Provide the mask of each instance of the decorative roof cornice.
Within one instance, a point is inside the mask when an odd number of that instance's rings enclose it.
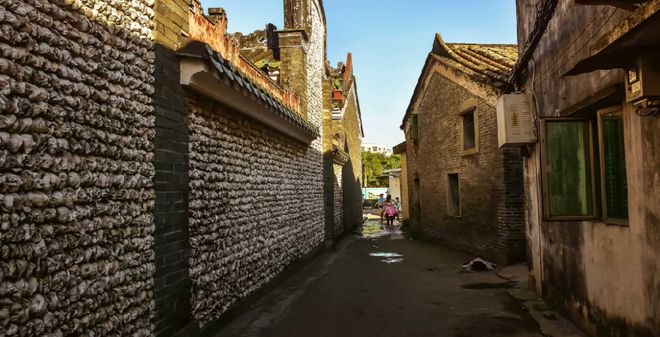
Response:
[[[320,130],[299,114],[293,111],[284,105],[277,99],[273,97],[272,93],[255,84],[253,79],[242,71],[234,66],[229,60],[225,59],[208,44],[197,41],[188,41],[177,53],[182,59],[182,84],[190,86],[208,96],[230,105],[237,110],[296,138],[303,141],[310,141],[320,136]],[[191,71],[185,71],[184,66],[187,58],[202,60],[206,66],[190,63]],[[260,102],[260,105],[251,105],[247,108],[241,108],[255,101]],[[290,127],[281,126],[282,121],[300,131],[295,131]],[[234,91],[228,91],[220,85],[231,87]],[[203,78],[194,77],[204,73]],[[243,100],[235,98],[243,95]]]

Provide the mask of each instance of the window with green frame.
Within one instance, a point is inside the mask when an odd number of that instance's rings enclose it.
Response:
[[[627,187],[623,120],[620,107],[598,111],[598,119],[597,138],[592,129],[592,120],[586,119],[552,118],[543,120],[543,146],[542,150],[544,199],[545,215],[549,220],[595,219],[601,206],[603,221],[616,224],[626,224],[628,215]],[[595,174],[595,164],[593,158],[599,158],[600,175]],[[600,196],[595,193],[596,187],[600,187]],[[598,139],[597,149],[592,143]],[[599,156],[593,155],[596,149]]]
[[[603,216],[606,221],[611,222],[624,224],[628,218],[628,204],[625,147],[624,140],[624,128],[622,114],[619,108],[600,110],[598,123],[599,129],[601,184],[603,209]]]
[[[594,217],[594,199],[591,139],[591,129],[589,121],[583,120],[555,119],[544,120],[544,186],[546,217],[551,218],[589,218]]]

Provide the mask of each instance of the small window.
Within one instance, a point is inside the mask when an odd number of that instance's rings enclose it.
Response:
[[[587,120],[553,119],[546,119],[544,123],[543,132],[543,166],[544,200],[546,217],[552,219],[560,219],[593,218],[595,214],[591,134],[591,123]]]
[[[478,153],[478,115],[475,108],[473,107],[460,112],[460,127],[462,147],[462,155],[468,155]]]
[[[460,196],[459,175],[457,174],[448,174],[448,214],[452,216],[459,217],[461,216]]]
[[[410,136],[411,139],[416,140],[419,138],[418,131],[419,127],[418,126],[418,116],[417,114],[413,114],[411,117]]]
[[[463,150],[472,149],[475,147],[475,132],[474,113],[474,109],[462,115],[463,123]]]
[[[603,210],[603,216],[605,221],[618,224],[626,224],[628,217],[628,204],[625,149],[624,144],[624,131],[623,120],[620,108],[614,108],[600,111],[598,117],[600,154],[601,182]]]

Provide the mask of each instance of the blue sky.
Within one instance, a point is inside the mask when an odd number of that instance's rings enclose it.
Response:
[[[403,140],[403,134],[399,127],[427,55],[431,49],[435,33],[440,32],[446,42],[501,43],[516,43],[515,0],[324,0],[328,27],[328,57],[333,65],[344,60],[348,52],[352,52],[357,79],[365,133],[364,142],[395,145]],[[264,27],[266,23],[274,23],[279,29],[283,27],[283,0],[202,0],[203,8],[224,7],[228,13],[230,31],[248,33]]]

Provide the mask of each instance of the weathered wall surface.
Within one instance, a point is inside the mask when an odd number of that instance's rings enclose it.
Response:
[[[344,233],[357,227],[362,221],[362,197],[361,182],[362,170],[361,143],[362,135],[358,104],[356,98],[356,89],[354,84],[350,83],[350,89],[344,89],[349,94],[344,99],[340,116],[333,116],[333,104],[331,98],[331,85],[335,78],[332,76],[325,81],[325,102],[323,119],[324,135],[324,161],[325,171],[324,181],[326,192],[326,222],[333,225],[326,224],[326,228],[331,228],[326,236],[326,240],[336,239]],[[340,159],[341,166],[335,160]],[[334,158],[338,155],[342,158]]]
[[[189,265],[188,202],[188,111],[186,94],[180,84],[179,63],[175,53],[158,44],[155,50],[156,54],[155,91],[153,100],[155,105],[156,125],[155,145],[156,149],[154,163],[156,171],[154,179],[156,192],[155,221],[155,251],[156,263],[155,286],[156,308],[156,336],[170,336],[191,322]]]
[[[3,1],[0,13],[0,210],[0,260],[2,267],[0,274],[0,335],[35,336],[113,335],[122,336],[151,336],[154,329],[154,254],[153,250],[154,168],[154,119],[150,96],[153,92],[153,43],[151,39],[151,1],[135,1],[124,3],[78,1],[78,2],[25,1]]]
[[[344,113],[342,121],[342,127],[345,136],[344,143],[344,150],[349,154],[349,160],[343,168],[342,177],[344,212],[344,221],[346,229],[350,230],[361,224],[363,219],[362,210],[362,159],[361,148],[362,140],[361,119],[357,99],[357,87],[353,84]]]
[[[343,188],[342,183],[343,179],[342,177],[343,165],[333,164],[333,175],[335,188],[334,199],[334,234],[338,235],[344,232],[344,224],[343,201]]]
[[[567,310],[581,326],[595,336],[657,336],[660,294],[659,289],[660,272],[656,263],[659,252],[660,225],[658,205],[660,201],[656,192],[660,182],[657,173],[658,164],[657,147],[660,142],[656,131],[649,131],[660,126],[659,120],[645,119],[635,115],[629,106],[624,107],[624,135],[643,135],[636,140],[626,139],[626,152],[629,204],[634,206],[630,208],[628,227],[608,225],[599,221],[575,221],[553,222],[543,220],[540,178],[535,173],[540,171],[540,156],[537,148],[525,162],[525,180],[528,208],[527,212],[528,226],[527,232],[532,260],[532,271],[539,291],[548,299]]]
[[[410,206],[409,191],[409,187],[408,178],[409,180],[408,171],[408,163],[407,152],[401,153],[401,162],[402,174],[400,178],[401,180],[401,206],[402,210],[401,219],[404,224],[408,224],[410,217]]]
[[[404,199],[404,208],[406,203],[408,206],[408,215],[405,220],[404,224],[407,225],[416,232],[421,233],[422,229],[421,223],[422,217],[420,213],[421,204],[420,195],[418,187],[418,183],[420,184],[418,167],[417,163],[418,155],[418,144],[409,131],[411,126],[411,120],[412,116],[406,120],[403,126],[406,139],[406,154],[405,158],[406,162],[406,168],[404,172],[402,168],[402,175],[405,172],[408,185],[407,189],[408,193],[407,199]]]
[[[323,96],[323,82],[325,69],[324,68],[326,52],[325,47],[326,36],[324,23],[321,16],[319,5],[317,1],[313,1],[311,7],[310,16],[311,32],[307,48],[306,60],[307,90],[307,112],[308,120],[314,125],[321,127],[324,101]],[[312,146],[321,152],[322,149],[322,140],[318,139]]]
[[[193,284],[193,315],[204,325],[217,318],[234,304],[265,284],[291,263],[309,253],[323,241],[322,182],[322,164],[320,151],[290,140],[286,137],[221,106],[215,106],[201,99],[192,98],[189,120],[190,136],[190,208],[191,276]]]
[[[504,160],[504,153],[497,146],[496,109],[490,104],[437,72],[430,81],[418,105],[419,141],[416,156],[408,158],[408,164],[416,169],[420,182],[419,195],[423,219],[419,228],[422,234],[462,250],[468,251],[503,263],[524,260],[525,256],[524,243],[523,204],[506,204],[505,168],[518,169],[511,172],[521,174],[522,162],[519,155],[516,162]],[[477,106],[474,112],[478,133],[478,153],[463,155],[461,113],[467,101],[469,106]],[[459,177],[461,213],[459,218],[448,213],[448,177],[450,173],[457,173]],[[520,219],[514,221],[508,216],[517,211]],[[522,185],[517,194],[522,196]],[[411,159],[416,161],[414,165],[410,165]]]
[[[560,111],[568,110],[588,96],[595,94],[601,90],[618,83],[622,83],[623,71],[598,71],[593,73],[576,76],[561,77],[578,62],[589,55],[591,46],[597,37],[610,30],[631,13],[613,6],[592,6],[576,5],[572,0],[560,0],[556,13],[548,26],[548,30],[534,55],[535,63],[529,67],[530,79],[534,73],[538,107],[540,114],[544,116],[558,115]],[[539,0],[526,1],[517,0],[518,19],[518,38],[520,49],[524,48],[524,43],[533,26]]]
[[[657,192],[660,184],[660,178],[657,173],[660,166],[657,151],[660,142],[658,117],[638,117],[630,105],[625,104],[623,96],[611,90],[614,86],[623,84],[623,74],[621,70],[601,71],[570,77],[560,76],[588,55],[590,48],[600,36],[614,27],[631,13],[611,6],[579,6],[568,0],[562,0],[551,22],[528,69],[530,75],[523,88],[535,91],[540,116],[564,116],[576,111],[575,107],[608,91],[609,106],[618,105],[623,107],[629,211],[629,227],[607,225],[600,221],[574,221],[552,222],[543,220],[540,154],[539,145],[532,149],[529,157],[525,160],[525,182],[528,226],[527,230],[533,275],[538,289],[545,297],[566,309],[581,326],[595,336],[655,336],[660,334],[660,270],[656,265],[660,250],[660,197]],[[519,41],[523,42],[534,24],[535,2],[518,1]],[[594,116],[597,108],[604,105],[594,104],[579,112],[580,116]]]

